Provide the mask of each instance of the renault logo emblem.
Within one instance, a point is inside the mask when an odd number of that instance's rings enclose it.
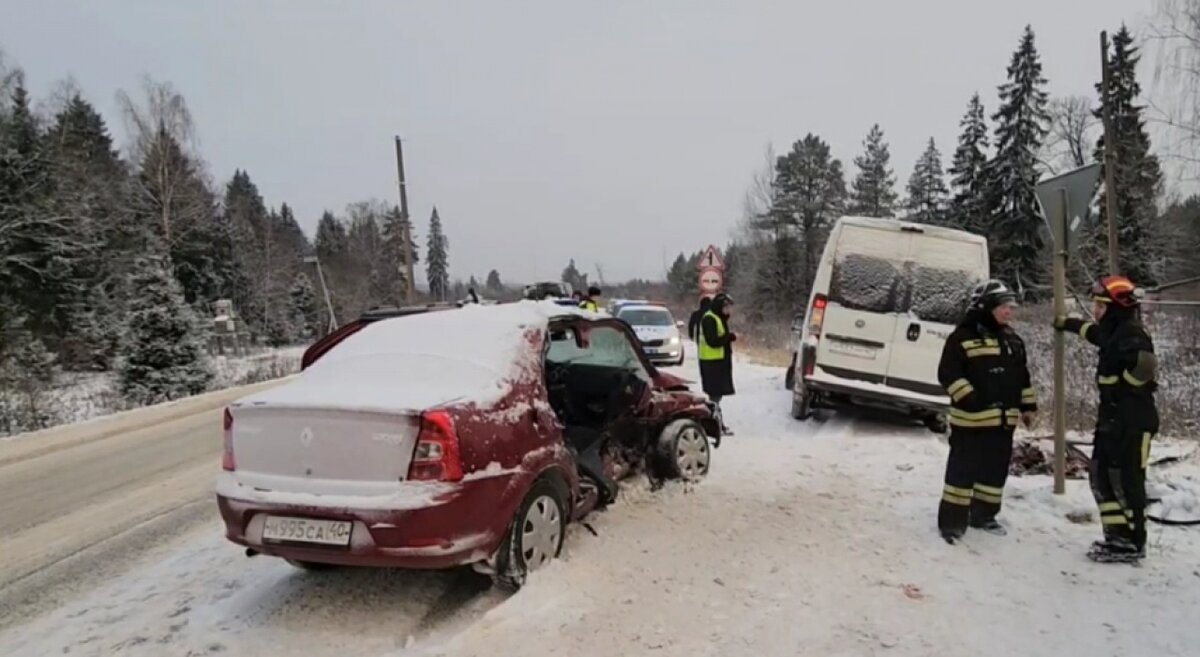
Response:
[[[313,439],[313,433],[310,427],[305,427],[302,431],[300,435],[300,441],[303,446],[308,447],[311,443]]]

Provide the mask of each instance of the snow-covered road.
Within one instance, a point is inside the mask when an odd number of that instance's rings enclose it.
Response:
[[[955,654],[1010,656],[1193,655],[1200,653],[1200,628],[1193,619],[1200,604],[1200,531],[1152,526],[1150,560],[1141,568],[1093,565],[1082,557],[1098,526],[1071,524],[1066,512],[1093,510],[1084,482],[1071,482],[1068,496],[1056,499],[1045,476],[1010,480],[1005,514],[1011,536],[970,535],[962,546],[946,546],[932,529],[946,447],[925,430],[854,415],[803,424],[791,421],[779,371],[738,363],[739,394],[726,402],[726,414],[739,433],[716,452],[711,477],[698,486],[673,485],[654,493],[641,483],[627,488],[618,503],[590,520],[599,537],[578,526],[570,533],[563,557],[512,597],[479,589],[470,575],[357,570],[305,573],[264,558],[248,559],[223,540],[216,521],[174,538],[131,570],[58,609],[0,634],[0,655],[386,655],[689,655],[892,655],[903,657]]]

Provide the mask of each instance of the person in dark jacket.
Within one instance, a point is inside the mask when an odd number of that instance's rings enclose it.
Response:
[[[1152,339],[1140,320],[1138,294],[1134,283],[1124,276],[1106,276],[1092,286],[1094,322],[1072,318],[1058,317],[1054,323],[1056,329],[1077,334],[1099,348],[1097,371],[1099,405],[1089,472],[1090,484],[1100,512],[1104,540],[1093,543],[1087,555],[1094,561],[1132,563],[1144,559],[1147,536],[1145,511],[1146,503],[1145,477],[1151,441],[1159,429],[1159,418],[1154,397],[1157,365]]]
[[[712,298],[708,296],[701,296],[698,308],[691,313],[688,323],[688,338],[694,342],[699,342],[699,331],[701,320],[708,311],[710,309]]]
[[[1035,391],[1032,386],[1023,342],[1009,325],[1016,300],[1016,294],[1002,282],[992,279],[973,289],[970,306],[963,319],[946,340],[938,369],[938,379],[950,398],[949,422],[951,429],[943,492],[938,514],[938,526],[943,538],[950,544],[956,543],[970,527],[1003,536],[1008,531],[997,520],[1011,457],[1014,431],[1019,422],[1031,427],[1037,408]]]
[[[729,329],[729,320],[732,314],[733,300],[727,295],[721,292],[713,298],[709,308],[701,318],[698,334],[698,356],[703,390],[717,406],[718,419],[725,434],[732,435],[724,420],[720,405],[722,398],[735,394],[732,373],[732,346],[738,337]]]

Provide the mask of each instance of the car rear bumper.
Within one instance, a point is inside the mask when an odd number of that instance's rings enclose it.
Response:
[[[444,569],[486,560],[497,548],[515,511],[512,489],[523,491],[523,487],[513,485],[512,477],[502,476],[470,482],[435,500],[431,506],[401,509],[357,508],[333,505],[321,506],[271,501],[270,494],[258,491],[241,499],[226,485],[218,485],[217,502],[228,540],[263,554],[287,559],[350,566],[394,567],[412,569]],[[268,515],[352,522],[350,545],[336,547],[291,543],[276,543],[263,540],[263,526]]]

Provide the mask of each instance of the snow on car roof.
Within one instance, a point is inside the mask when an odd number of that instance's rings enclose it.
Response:
[[[528,301],[491,306],[468,306],[458,310],[420,314],[373,322],[350,336],[321,357],[292,382],[246,398],[242,403],[305,408],[330,408],[382,412],[417,411],[452,403],[485,406],[502,398],[518,373],[536,363],[537,353],[528,347],[527,334],[544,331],[552,318],[572,315],[591,316],[579,310],[545,302]]]
[[[670,314],[670,310],[665,306],[654,304],[629,304],[627,305],[621,305],[620,312],[631,311],[656,311]]]

